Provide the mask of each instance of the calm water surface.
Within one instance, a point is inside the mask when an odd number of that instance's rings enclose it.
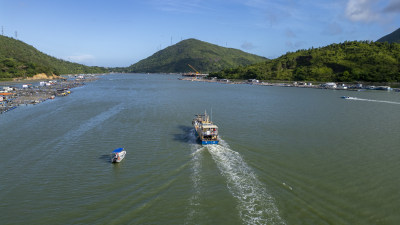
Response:
[[[14,111],[0,115],[0,149],[2,156],[0,167],[0,224],[400,224],[400,176],[400,93],[386,92],[356,92],[277,87],[267,87],[179,81],[174,75],[115,75],[104,76],[99,80],[73,90],[72,95],[33,106],[20,107]],[[220,127],[221,145],[204,147],[196,143],[191,123],[193,116],[206,110],[212,111],[212,120]],[[118,146],[127,149],[127,157],[120,164],[110,164],[108,154]],[[343,94],[359,98],[355,100],[340,99]]]

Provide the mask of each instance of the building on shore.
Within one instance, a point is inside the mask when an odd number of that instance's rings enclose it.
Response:
[[[332,89],[336,89],[337,88],[337,84],[332,82],[330,82],[320,85],[325,88]]]

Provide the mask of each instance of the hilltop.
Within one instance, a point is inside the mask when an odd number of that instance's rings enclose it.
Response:
[[[377,40],[377,42],[381,42],[396,43],[400,43],[400,28],[395,31]]]
[[[0,79],[9,79],[19,77],[31,77],[37,74],[43,73],[47,75],[71,74],[86,73],[98,73],[105,72],[106,69],[99,67],[91,67],[55,58],[41,52],[32,46],[18,40],[8,37],[0,35]]]
[[[266,58],[251,54],[235,49],[222,47],[212,44],[194,39],[187,39],[157,52],[151,56],[132,65],[125,69],[128,72],[147,72],[154,73],[161,72],[170,73],[193,72],[188,64],[192,65],[197,71],[204,73],[219,71],[226,68],[248,65],[260,62],[266,61]]]
[[[391,44],[387,43],[364,41],[352,41],[338,44],[332,44],[325,47],[315,48],[288,53],[276,59],[244,67],[239,67],[222,70],[222,71],[210,74],[210,76],[214,76],[219,78],[238,79],[280,80],[293,81],[327,81],[350,82],[355,81],[378,82],[400,82],[400,44],[394,43]]]

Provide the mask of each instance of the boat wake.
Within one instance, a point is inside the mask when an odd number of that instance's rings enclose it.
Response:
[[[245,224],[285,224],[284,220],[279,216],[279,212],[276,206],[273,198],[267,191],[263,184],[258,179],[254,172],[246,163],[239,153],[231,150],[228,144],[224,141],[220,139],[220,145],[208,145],[207,148],[217,165],[221,173],[227,180],[227,185],[229,190],[233,196],[238,202],[238,208],[241,218]]]
[[[203,155],[201,153],[205,148],[200,145],[196,143],[196,137],[194,133],[194,129],[191,129],[189,137],[188,142],[191,148],[191,157],[192,155],[191,161],[192,169],[191,178],[193,185],[193,194],[189,200],[189,211],[188,216],[184,224],[193,224],[194,217],[196,217],[200,210],[201,183],[202,177],[201,175]]]
[[[65,143],[73,144],[78,143],[78,141],[81,137],[84,134],[98,126],[105,121],[114,116],[123,110],[123,105],[119,104],[93,117],[78,127],[74,129],[72,129],[64,135],[56,139],[55,139],[51,142],[47,143],[47,146],[52,146],[48,148],[53,149],[53,150],[51,154],[46,153],[46,157],[57,156],[55,155],[59,154],[59,150],[63,148],[65,145]]]
[[[91,118],[84,123],[79,126],[78,128],[67,133],[63,138],[64,140],[68,140],[69,141],[74,140],[83,135],[83,134],[96,127],[105,121],[106,121],[120,112],[124,109],[123,104],[121,103],[117,105],[116,105],[101,113]]]
[[[400,102],[386,101],[380,100],[366,99],[354,97],[349,97],[351,98],[347,98],[345,99],[350,100],[362,101],[375,102],[382,103],[395,104],[400,105]]]

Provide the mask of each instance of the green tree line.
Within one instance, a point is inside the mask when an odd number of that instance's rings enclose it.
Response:
[[[362,81],[369,82],[400,82],[400,44],[396,43],[361,41],[348,41],[338,44],[332,44],[325,47],[302,50],[285,54],[278,58],[260,63],[247,66],[242,66],[226,69],[215,73],[211,73],[210,76],[229,79],[248,79],[271,80],[294,81],[325,81],[348,82]]]
[[[44,73],[50,75],[89,73],[102,73],[108,71],[104,68],[100,67],[91,67],[76,63],[74,63],[52,57],[41,52],[29,45],[21,41],[8,37],[0,35],[0,79],[9,79],[17,77],[30,77],[40,73]]]

